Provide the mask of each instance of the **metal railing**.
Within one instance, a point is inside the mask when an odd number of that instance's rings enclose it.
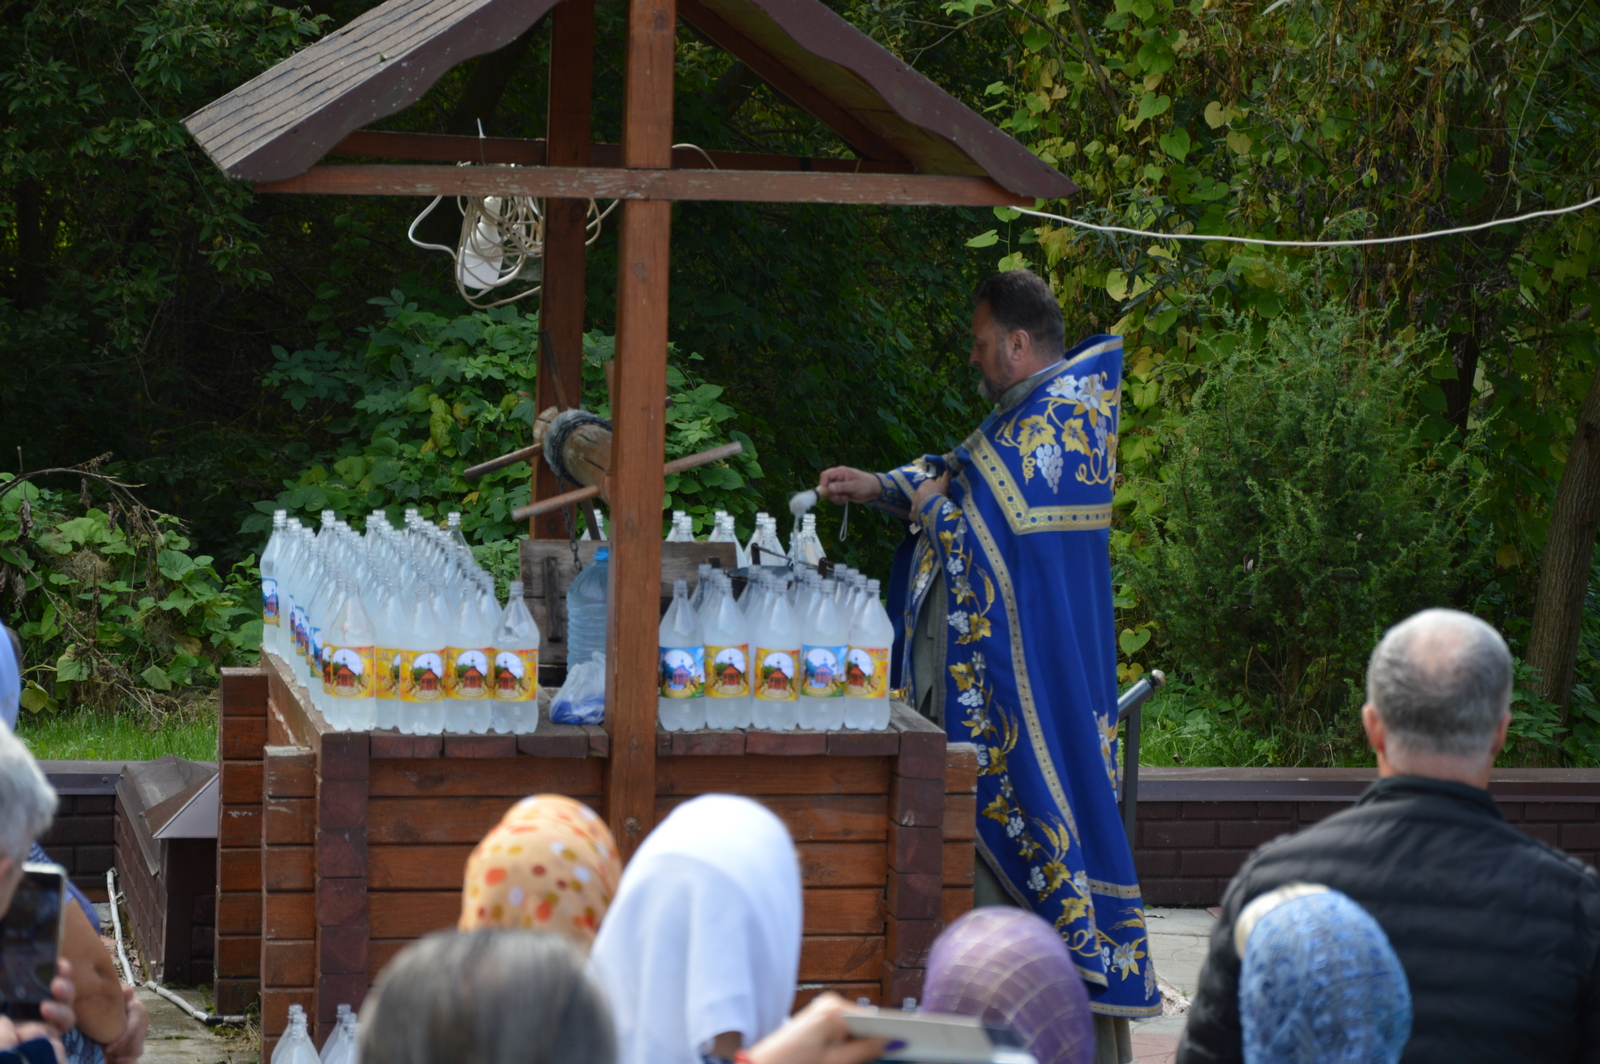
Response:
[[[1136,842],[1138,784],[1142,706],[1166,681],[1164,672],[1153,669],[1118,698],[1117,724],[1127,720],[1127,729],[1123,744],[1123,783],[1121,804],[1123,823],[1131,851]]]

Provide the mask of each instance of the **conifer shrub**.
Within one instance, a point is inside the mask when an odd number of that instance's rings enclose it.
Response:
[[[1282,763],[1332,763],[1364,753],[1355,709],[1362,700],[1367,655],[1385,628],[1420,608],[1454,604],[1477,557],[1465,529],[1478,500],[1474,437],[1437,440],[1418,401],[1442,350],[1436,336],[1386,333],[1375,313],[1357,314],[1326,305],[1263,322],[1235,316],[1208,344],[1215,362],[1170,436],[1160,471],[1162,504],[1139,515],[1134,545],[1119,561],[1129,586],[1149,611],[1160,646],[1157,656],[1218,697],[1241,700],[1250,710],[1234,719],[1275,739]]]

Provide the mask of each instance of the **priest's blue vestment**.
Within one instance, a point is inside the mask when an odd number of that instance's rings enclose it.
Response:
[[[1109,548],[1122,352],[1121,338],[1102,334],[1078,344],[1059,364],[1035,376],[1021,400],[995,410],[952,454],[924,458],[886,474],[879,507],[913,522],[917,533],[901,555],[903,600],[889,605],[908,634],[919,617],[944,616],[938,683],[943,683],[944,722],[951,741],[976,743],[979,763],[978,848],[1011,895],[1054,925],[1071,951],[1097,1013],[1128,1018],[1159,1014],[1161,1002],[1148,952],[1143,905],[1117,803],[1116,651]],[[949,496],[931,495],[918,513],[910,508],[917,485],[950,472]],[[943,610],[923,611],[928,596],[943,593]],[[909,637],[899,674],[911,678]]]

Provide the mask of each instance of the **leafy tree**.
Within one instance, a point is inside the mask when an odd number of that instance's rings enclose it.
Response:
[[[973,35],[1010,34],[1005,75],[987,87],[1001,122],[1085,188],[1081,199],[1054,208],[1088,220],[1156,231],[1306,240],[1418,232],[1570,204],[1588,197],[1600,140],[1600,17],[1592,5],[1421,4],[1391,0],[1344,6],[1309,0],[1262,7],[1167,0],[958,0],[943,9]],[[1561,546],[1549,572],[1570,576],[1587,568],[1593,525],[1575,519],[1587,508],[1556,503],[1581,401],[1597,368],[1591,268],[1600,218],[1588,211],[1431,242],[1324,251],[1104,236],[1000,211],[998,225],[972,240],[1050,273],[1059,293],[1129,343],[1118,508],[1124,520],[1155,514],[1168,502],[1162,474],[1195,396],[1215,366],[1212,339],[1237,312],[1261,323],[1316,313],[1297,287],[1311,261],[1352,311],[1385,308],[1386,328],[1396,337],[1438,329],[1442,341],[1410,349],[1421,433],[1447,457],[1481,427],[1486,502],[1467,538],[1493,559],[1442,597],[1488,614],[1543,669],[1538,688],[1559,704],[1583,604],[1531,593],[1547,539]],[[1553,636],[1536,646],[1528,636],[1542,619]],[[1118,550],[1137,549],[1138,537],[1118,535]],[[1600,463],[1586,463],[1582,482],[1600,477]]]

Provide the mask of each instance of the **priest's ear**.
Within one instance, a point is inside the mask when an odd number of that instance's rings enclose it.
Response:
[[[1011,330],[1003,336],[1003,354],[1007,361],[1018,364],[1025,364],[1032,360],[1034,355],[1032,336],[1026,329],[1018,328]]]

